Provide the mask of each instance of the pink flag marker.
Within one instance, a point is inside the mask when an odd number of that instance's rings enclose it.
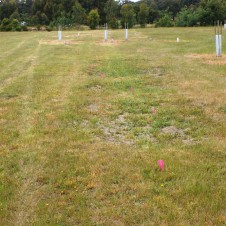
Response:
[[[104,74],[103,73],[99,76],[102,78],[104,78]]]
[[[158,166],[160,167],[161,171],[164,171],[164,161],[162,160],[158,160]]]
[[[133,92],[133,86],[130,86],[130,91]]]
[[[157,112],[158,111],[154,108],[156,107],[152,107],[151,112],[152,114],[156,114]]]

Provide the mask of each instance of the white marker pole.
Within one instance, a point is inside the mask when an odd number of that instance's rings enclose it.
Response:
[[[217,34],[216,33],[215,38],[216,52],[216,56],[219,57],[219,35]]]
[[[125,24],[125,39],[127,42],[128,38],[128,24],[129,23]]]
[[[62,27],[60,25],[58,28],[58,40],[61,41],[62,39]]]
[[[217,57],[221,57],[222,53],[222,23],[218,23],[220,22],[218,20],[217,23],[215,27],[215,39],[216,51],[216,55]]]
[[[224,29],[226,29],[226,19],[224,22]]]
[[[104,34],[104,40],[107,41],[108,41],[108,27],[107,22],[104,26],[105,29]]]

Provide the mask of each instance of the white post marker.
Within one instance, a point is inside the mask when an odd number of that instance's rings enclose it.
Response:
[[[104,30],[105,28],[104,33],[104,40],[107,41],[108,41],[108,27],[107,22],[104,26]]]
[[[217,57],[221,57],[222,53],[222,22],[221,24],[218,20],[217,23],[215,25],[215,39],[216,55]]]
[[[226,19],[224,22],[224,29],[226,29]]]
[[[62,39],[62,27],[60,25],[58,28],[58,40],[61,41]]]
[[[176,42],[177,41],[178,44],[180,41],[178,37],[177,38]]]
[[[128,23],[125,23],[125,39],[127,42],[128,38]]]

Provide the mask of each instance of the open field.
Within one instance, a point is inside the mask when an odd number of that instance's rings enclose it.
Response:
[[[168,225],[223,225],[226,221],[226,93],[226,38],[223,39],[223,58],[215,58],[214,37],[213,28],[173,28],[157,29],[130,29],[128,43],[123,40],[124,30],[109,31],[110,39],[106,44],[103,40],[103,31],[82,31],[78,36],[76,32],[63,32],[63,42],[57,42],[57,32],[0,33],[0,221],[0,225]],[[166,165],[164,172],[159,171],[157,159],[163,159]],[[176,37],[180,37],[180,42],[176,43]]]

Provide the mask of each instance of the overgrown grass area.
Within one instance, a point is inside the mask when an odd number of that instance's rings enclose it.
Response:
[[[223,39],[223,57],[215,58],[213,28],[149,28],[129,30],[129,41],[124,41],[124,30],[109,31],[109,42],[103,42],[103,31],[63,32],[63,41],[57,41],[57,32],[1,33],[0,42],[0,225],[223,225],[226,221],[226,164],[226,39]],[[165,163],[165,170],[160,172],[157,162],[161,158]],[[181,42],[175,42],[178,36]]]

